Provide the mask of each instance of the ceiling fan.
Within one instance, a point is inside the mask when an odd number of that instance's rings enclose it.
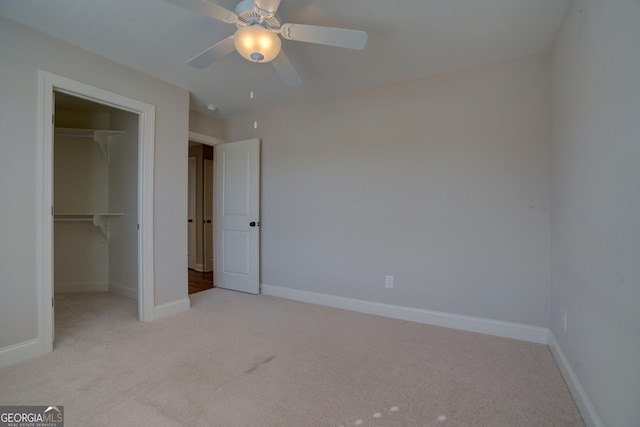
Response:
[[[285,84],[292,86],[301,83],[299,75],[281,48],[280,36],[285,39],[359,50],[365,47],[367,40],[367,33],[363,31],[292,23],[282,23],[277,11],[281,0],[242,0],[236,7],[234,12],[212,2],[204,0],[163,0],[168,3],[191,10],[218,20],[237,26],[238,31],[188,60],[188,64],[203,69],[219,59],[235,50],[249,61],[259,63],[271,62]]]

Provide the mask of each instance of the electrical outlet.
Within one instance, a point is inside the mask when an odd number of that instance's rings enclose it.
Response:
[[[562,321],[563,331],[566,332],[567,330],[567,312],[563,310],[562,313]]]
[[[385,288],[389,288],[390,289],[394,287],[394,276],[390,275],[386,275],[385,278]]]

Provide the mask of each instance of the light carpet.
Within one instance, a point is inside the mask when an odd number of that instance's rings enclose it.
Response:
[[[150,323],[137,322],[137,301],[109,293],[57,294],[55,347],[53,352],[0,370],[0,405],[64,405],[66,426],[316,426],[583,426],[581,418],[547,346],[318,306],[263,295],[253,296],[215,288],[191,296],[192,310]]]

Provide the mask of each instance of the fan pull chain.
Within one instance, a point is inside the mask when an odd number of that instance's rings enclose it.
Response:
[[[257,129],[257,101],[254,95],[254,91],[252,89],[250,92],[250,99],[254,101],[254,119],[253,128],[256,129]]]
[[[254,93],[254,92],[253,88],[250,92],[250,99],[253,100],[254,114],[254,118],[253,129],[257,129],[258,125],[257,116],[257,98]],[[257,87],[258,83],[258,66],[254,67],[254,87]],[[256,66],[259,63],[256,59]]]

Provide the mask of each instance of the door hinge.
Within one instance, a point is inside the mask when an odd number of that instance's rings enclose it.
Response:
[[[52,307],[54,307],[54,299],[52,296]]]
[[[51,207],[51,214],[53,217],[54,213],[54,209],[52,205]]]
[[[140,226],[141,225],[137,224],[137,230],[140,230]]]

